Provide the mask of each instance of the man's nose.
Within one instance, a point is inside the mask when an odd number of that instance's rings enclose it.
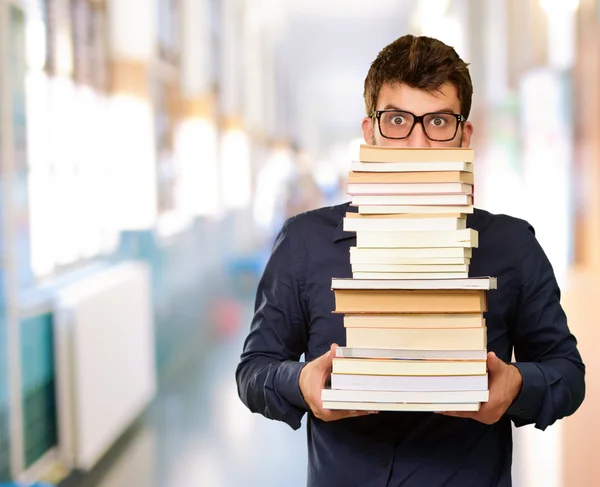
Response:
[[[408,147],[416,148],[427,147],[431,147],[431,142],[426,136],[423,127],[420,123],[416,123],[414,127],[412,132],[408,139],[407,144]]]

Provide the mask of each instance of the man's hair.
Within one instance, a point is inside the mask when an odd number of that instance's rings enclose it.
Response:
[[[394,85],[405,84],[411,87],[428,91],[435,91],[448,81],[456,87],[461,106],[461,114],[467,119],[471,109],[473,87],[467,64],[461,59],[453,48],[432,37],[407,35],[397,39],[383,49],[372,63],[365,81],[364,94],[367,116],[371,116],[375,110],[378,96],[382,85],[388,83]]]

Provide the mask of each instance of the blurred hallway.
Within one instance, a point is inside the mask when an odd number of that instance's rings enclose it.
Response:
[[[255,290],[277,232],[288,216],[346,200],[348,172],[362,138],[364,80],[371,63],[384,46],[405,33],[435,37],[452,46],[468,64],[474,86],[473,106],[468,119],[474,126],[476,207],[530,221],[555,270],[569,318],[588,367],[588,393],[580,412],[543,432],[528,426],[515,432],[515,487],[594,487],[600,483],[600,464],[596,458],[600,426],[600,362],[595,351],[600,325],[595,305],[600,295],[600,0],[303,0],[0,0],[0,482],[45,480],[63,487],[303,487],[306,479],[306,433],[249,413],[237,396],[234,373],[250,323]]]
[[[228,325],[243,328],[232,336],[226,336],[214,343],[197,343],[197,355],[180,370],[174,371],[165,379],[152,406],[140,419],[122,444],[98,466],[92,474],[87,476],[75,475],[60,485],[64,487],[205,487],[225,487],[241,485],[249,487],[303,487],[306,482],[306,452],[304,427],[296,433],[284,424],[267,420],[261,416],[251,414],[239,400],[233,379],[250,314],[251,304],[247,298],[236,302],[240,307],[242,322]]]

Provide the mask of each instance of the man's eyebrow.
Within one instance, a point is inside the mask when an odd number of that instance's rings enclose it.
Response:
[[[385,105],[384,110],[392,110],[407,111],[408,113],[408,110],[399,107],[393,104],[389,103]],[[450,108],[443,108],[432,111],[427,113],[445,113],[454,114],[455,112],[456,111]]]

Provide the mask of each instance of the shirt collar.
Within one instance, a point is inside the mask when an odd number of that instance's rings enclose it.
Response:
[[[350,206],[350,203],[346,203],[340,207],[341,211],[339,221],[334,233],[333,241],[337,243],[337,242],[349,239],[356,238],[356,232],[348,232],[343,230],[343,223],[346,212],[352,212],[356,213],[358,210],[358,208],[354,206]]]

